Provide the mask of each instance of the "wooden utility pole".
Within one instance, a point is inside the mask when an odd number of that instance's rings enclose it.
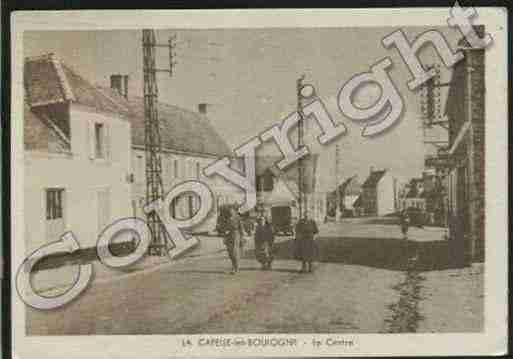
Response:
[[[300,219],[307,215],[306,197],[304,191],[304,165],[303,158],[298,159],[298,199],[299,219]],[[297,111],[299,116],[298,129],[298,149],[304,146],[304,115],[302,109],[302,101],[301,90],[303,87],[304,74],[296,81],[297,99]]]
[[[336,209],[335,220],[338,221],[341,219],[342,211],[341,199],[340,186],[340,147],[338,143],[336,146],[335,152],[336,150],[335,156],[336,186]]]

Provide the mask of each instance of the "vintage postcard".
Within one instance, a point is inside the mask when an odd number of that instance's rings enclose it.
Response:
[[[12,16],[12,252],[13,354],[19,359],[53,358],[287,357],[504,354],[507,347],[507,12],[499,8],[463,8],[458,5],[436,9],[252,10],[15,12]]]

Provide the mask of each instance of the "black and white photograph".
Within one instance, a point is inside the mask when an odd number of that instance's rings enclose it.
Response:
[[[506,169],[507,82],[505,57],[506,17],[500,9],[463,8],[457,5],[432,11],[417,9],[410,18],[400,11],[386,21],[378,10],[300,11],[294,17],[291,11],[198,11],[190,17],[158,12],[118,14],[110,25],[105,17],[86,12],[40,14],[19,12],[14,18],[12,115],[13,177],[13,306],[15,342],[33,342],[20,350],[19,358],[50,357],[39,349],[64,343],[52,358],[71,357],[254,356],[339,356],[371,353],[405,355],[467,354],[481,350],[486,354],[501,353],[506,347],[507,204]],[[441,340],[440,346],[428,347],[428,340]]]

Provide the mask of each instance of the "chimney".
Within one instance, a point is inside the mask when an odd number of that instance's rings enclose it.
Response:
[[[207,104],[205,103],[202,103],[198,104],[198,112],[201,114],[206,115],[207,111]]]
[[[111,89],[117,90],[120,95],[123,95],[122,86],[123,88],[122,79],[122,75],[116,74],[114,74],[110,76],[110,85]]]
[[[370,166],[370,170],[369,172],[371,175],[374,171],[374,166]]]

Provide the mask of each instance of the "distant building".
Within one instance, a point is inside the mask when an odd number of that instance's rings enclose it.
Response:
[[[299,206],[299,185],[298,162],[291,165],[284,170],[280,170],[274,165],[283,158],[275,156],[265,156],[256,158],[256,172],[257,198],[259,205],[269,208],[273,206],[290,204],[293,214],[297,219]],[[312,154],[303,158],[304,174],[303,191],[306,197],[307,209],[309,216],[319,222],[324,221],[326,214],[326,194],[317,190],[319,171],[317,170],[318,162],[318,155]]]
[[[426,207],[426,203],[424,186],[424,182],[423,178],[412,178],[405,186],[404,196],[400,200],[400,210],[411,208],[419,209],[420,210],[425,211]]]
[[[131,186],[129,182],[131,163],[130,123],[126,109],[117,105],[69,67],[64,64],[53,54],[25,59],[24,70],[25,103],[23,111],[24,133],[24,212],[26,251],[30,252],[43,245],[57,240],[67,231],[72,231],[82,247],[95,247],[98,235],[104,227],[116,219],[130,216]]]
[[[485,181],[484,167],[485,141],[485,78],[484,74],[485,58],[485,49],[471,48],[464,37],[458,44],[465,56],[463,60],[459,61],[453,68],[449,91],[446,106],[446,112],[449,122],[449,146],[448,151],[450,167],[449,172],[449,207],[453,214],[460,216],[464,224],[466,244],[466,254],[475,260],[484,260]],[[476,32],[483,37],[484,26],[477,26]]]
[[[394,213],[395,209],[396,199],[395,182],[389,171],[385,170],[374,170],[371,168],[369,175],[362,186],[362,192],[355,202],[354,204],[355,210],[359,215],[372,216],[382,216],[388,214]]]
[[[400,191],[398,202],[399,204],[398,210],[401,210],[414,208],[422,211],[425,215],[424,224],[442,226],[446,226],[446,189],[440,176],[434,171],[429,171],[425,170],[420,178],[412,178]]]
[[[270,163],[264,164],[261,158],[256,160],[256,177],[257,201],[257,206],[260,208],[269,209],[275,206],[285,206],[293,208],[297,211],[297,185],[286,179],[274,165]],[[269,167],[261,167],[267,165]]]
[[[358,175],[353,176],[348,178],[343,182],[339,188],[340,192],[340,196],[342,200],[341,208],[343,209],[343,215],[348,215],[349,213],[354,216],[354,204],[356,200],[360,194],[362,190],[361,185],[358,180]]]
[[[344,180],[338,187],[339,194],[338,197],[340,201],[339,206],[342,211],[342,216],[347,217],[351,217],[356,215],[354,205],[361,192],[361,185],[358,180],[358,176],[354,175]],[[328,215],[331,217],[335,217],[337,202],[337,194],[336,190],[328,193],[327,198]]]

